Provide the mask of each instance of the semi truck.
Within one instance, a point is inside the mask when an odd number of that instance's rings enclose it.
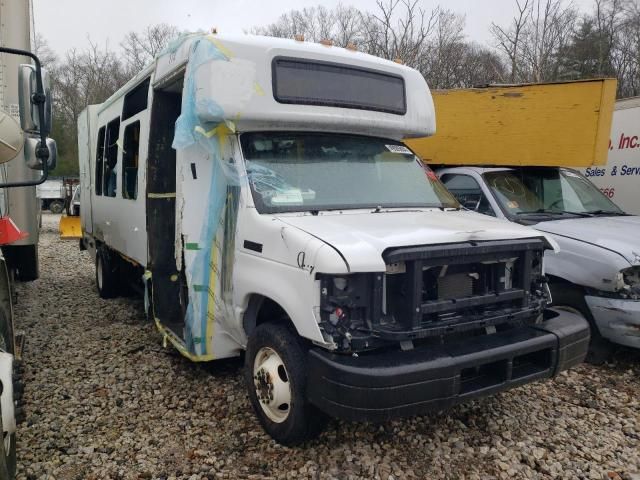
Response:
[[[36,187],[47,179],[48,173],[55,165],[55,142],[47,137],[51,123],[51,100],[46,76],[40,66],[39,59],[30,52],[30,18],[29,3],[21,0],[5,0],[0,5],[0,117],[0,163],[4,166],[0,171],[0,403],[0,430],[3,436],[0,442],[0,479],[14,479],[16,471],[16,432],[19,409],[17,405],[22,387],[19,368],[24,338],[16,329],[13,311],[14,279],[28,281],[38,277],[37,249],[39,218],[39,207],[36,197]]]
[[[605,196],[610,199],[626,212],[636,215],[640,215],[640,193],[638,189],[640,178],[640,97],[621,99],[616,102],[613,117],[609,147],[608,160],[605,165],[598,165],[580,170],[584,175],[600,189]]]
[[[15,187],[3,190],[5,212],[9,213],[18,228],[27,235],[11,244],[2,247],[2,252],[13,276],[21,281],[31,281],[37,279],[39,275],[38,250],[40,214],[40,203],[37,197],[35,184],[42,176],[24,157],[24,151],[21,151],[15,161],[5,164],[4,181],[9,182],[19,180],[28,185]],[[0,45],[30,51],[31,23],[30,2],[22,0],[9,0],[0,4]],[[22,94],[19,82],[18,71],[20,64],[28,61],[17,56],[3,55],[3,60],[0,64],[0,106],[14,118],[18,119],[20,98]]]
[[[441,130],[434,137],[408,142],[436,170],[439,177],[465,208],[493,217],[531,226],[553,237],[560,249],[545,252],[546,271],[554,305],[582,313],[592,326],[589,362],[602,363],[609,358],[615,344],[640,349],[640,217],[628,214],[579,172],[579,167],[591,171],[601,168],[611,154],[609,140],[615,97],[615,80],[603,80],[551,84],[498,86],[488,88],[437,92],[434,97]]]
[[[265,430],[281,444],[297,444],[319,433],[328,415],[349,420],[382,420],[427,412],[552,376],[583,361],[589,339],[589,326],[579,314],[550,308],[542,255],[556,244],[539,231],[466,211],[401,140],[430,135],[436,130],[432,98],[423,76],[414,69],[359,52],[295,39],[193,33],[176,40],[148,67],[102,104],[88,107],[77,121],[81,180],[83,244],[95,260],[96,286],[102,298],[116,297],[127,282],[144,287],[147,315],[154,321],[164,341],[195,362],[245,355],[244,374],[252,407]]]

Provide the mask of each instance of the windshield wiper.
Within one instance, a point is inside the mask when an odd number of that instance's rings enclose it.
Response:
[[[530,211],[516,212],[516,215],[523,215],[546,214],[562,214],[560,215],[569,214],[584,217],[590,217],[592,216],[591,212],[580,212],[560,210],[539,209],[534,211]]]
[[[597,216],[598,215],[602,215],[623,216],[627,216],[628,214],[624,212],[603,210],[601,210],[603,209],[585,212],[591,215]]]

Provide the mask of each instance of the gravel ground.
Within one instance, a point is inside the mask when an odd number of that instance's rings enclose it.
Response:
[[[640,463],[640,356],[630,351],[618,353],[612,364],[599,368],[584,365],[551,381],[535,384],[433,415],[393,422],[380,426],[332,421],[321,437],[302,448],[291,449],[279,446],[263,433],[250,408],[241,376],[241,363],[235,360],[196,366],[162,346],[154,326],[146,321],[140,299],[101,300],[94,286],[94,268],[87,253],[78,251],[77,243],[59,241],[57,231],[58,216],[45,215],[40,247],[41,280],[18,286],[17,322],[28,333],[25,354],[25,422],[18,427],[19,479],[77,479],[338,478],[378,478],[382,479],[421,478],[472,479],[507,478],[548,478],[637,479]]]

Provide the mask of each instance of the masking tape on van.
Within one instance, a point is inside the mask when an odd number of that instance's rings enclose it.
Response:
[[[225,119],[223,110],[212,98],[197,98],[196,75],[200,68],[213,62],[229,62],[233,55],[231,51],[212,35],[201,34],[186,36],[170,44],[162,55],[170,54],[178,50],[185,41],[192,41],[184,81],[181,113],[175,124],[175,132],[172,147],[178,151],[198,149],[212,162],[212,170],[206,198],[204,219],[198,239],[192,239],[187,245],[187,249],[196,255],[187,270],[189,301],[185,317],[184,342],[165,327],[156,319],[156,324],[166,340],[173,344],[181,354],[195,361],[205,361],[213,359],[215,355],[212,348],[218,309],[224,308],[222,291],[224,284],[220,280],[219,258],[224,257],[226,267],[232,252],[233,241],[228,241],[235,235],[235,219],[225,219],[225,215],[237,215],[237,209],[228,208],[228,192],[230,187],[239,185],[239,176],[234,163],[222,161],[222,146],[230,134],[235,133],[235,123]],[[234,232],[220,232],[225,226],[234,228]],[[207,122],[201,122],[199,118],[206,118]]]

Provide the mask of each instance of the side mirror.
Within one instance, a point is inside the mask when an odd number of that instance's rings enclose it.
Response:
[[[42,160],[42,155],[38,156],[37,152],[41,145],[41,141],[40,138],[31,136],[26,138],[24,145],[24,153],[26,164],[30,169],[39,170],[44,170],[44,163]],[[57,160],[57,145],[54,139],[46,138],[46,148],[48,150],[47,165],[47,169],[50,171],[56,168]]]
[[[29,64],[21,64],[19,70],[19,106],[22,129],[26,132],[35,133],[42,133],[45,137],[50,133],[52,122],[52,105],[49,74],[42,70],[42,84],[44,91],[44,125],[40,125],[40,120],[38,108],[38,104],[34,101],[34,97],[37,93],[36,66]]]
[[[0,110],[0,164],[10,161],[14,158],[21,152],[24,145],[24,134],[17,121],[5,111]]]

